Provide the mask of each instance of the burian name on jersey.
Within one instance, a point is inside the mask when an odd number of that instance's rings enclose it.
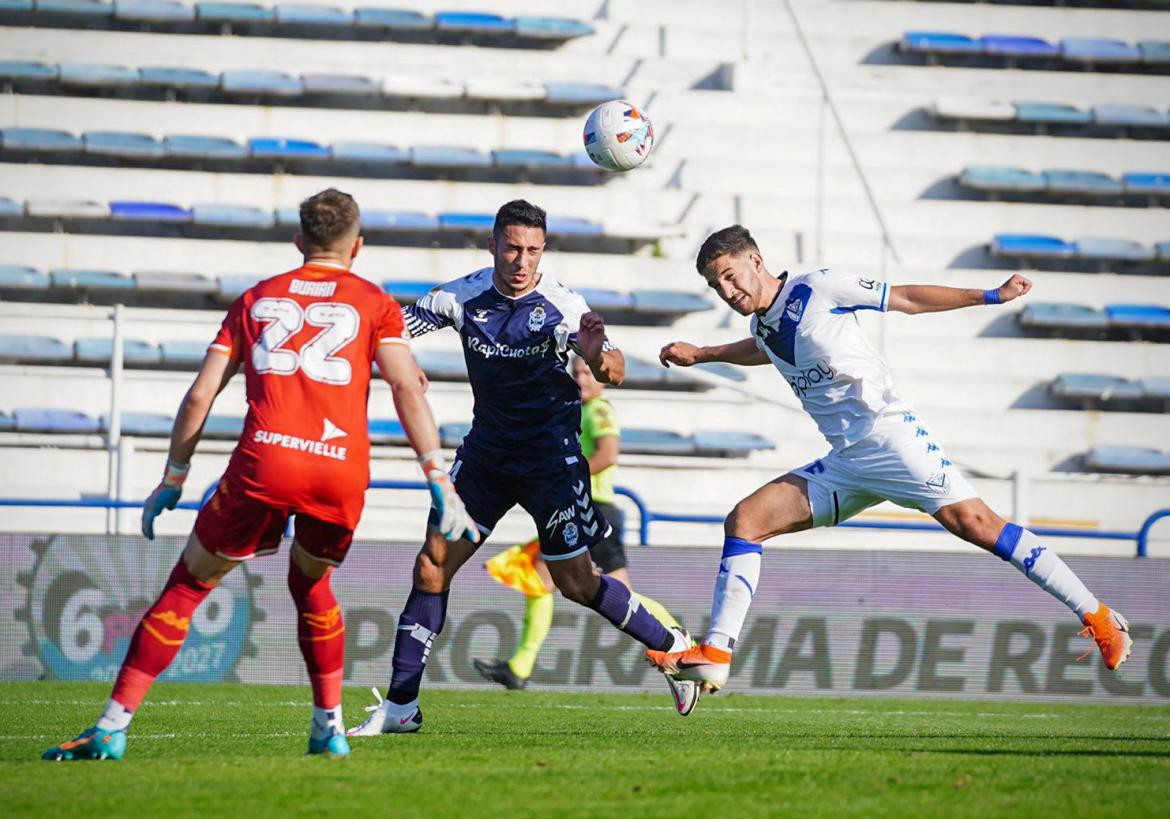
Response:
[[[523,347],[514,348],[500,342],[492,343],[486,343],[473,336],[467,336],[467,343],[468,349],[481,355],[486,359],[495,357],[508,358],[524,358],[532,356],[542,356],[549,351],[551,344],[551,339],[547,337],[539,344]]]
[[[335,281],[322,281],[318,282],[295,279],[290,282],[289,288],[289,292],[295,294],[313,297],[330,297],[334,294],[337,284]]]
[[[304,439],[299,437],[260,429],[255,431],[254,442],[301,451],[342,461],[346,460],[347,447],[333,445],[318,440]]]
[[[815,366],[803,371],[795,376],[788,377],[787,380],[797,396],[802,397],[806,394],[809,387],[826,382],[830,382],[836,377],[837,373],[826,360],[823,359],[817,362]]]

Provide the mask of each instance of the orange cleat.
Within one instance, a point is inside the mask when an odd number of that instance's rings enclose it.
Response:
[[[1132,650],[1133,641],[1129,633],[1129,623],[1120,613],[1112,610],[1102,603],[1096,611],[1084,617],[1085,629],[1080,632],[1080,636],[1091,637],[1096,643],[1101,653],[1104,664],[1109,670],[1114,670],[1127,660]],[[1091,650],[1081,657],[1088,656]]]
[[[646,656],[648,661],[666,675],[677,679],[694,681],[701,684],[703,692],[713,693],[723,688],[727,681],[730,671],[731,653],[703,643],[680,652],[669,653],[647,649]]]

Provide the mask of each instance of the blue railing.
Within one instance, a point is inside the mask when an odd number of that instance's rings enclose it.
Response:
[[[1146,558],[1150,532],[1157,521],[1170,516],[1170,508],[1155,511],[1146,518],[1137,532],[1083,530],[1060,528],[1031,528],[1038,536],[1049,537],[1134,541],[1136,545],[1136,557]],[[630,499],[639,512],[639,543],[644,546],[649,544],[651,522],[661,522],[708,524],[723,524],[724,516],[669,513],[651,511],[637,493],[625,487],[615,487],[616,493]],[[108,499],[73,500],[0,498],[0,507],[104,508],[110,509],[142,508],[144,501],[123,501]],[[938,532],[946,531],[940,525],[933,523],[887,522],[874,521],[846,521],[837,528],[848,528],[905,531]],[[428,490],[427,482],[419,481],[375,480],[369,483],[369,489],[410,490]],[[179,502],[177,509],[198,510],[213,494],[216,484],[212,483],[198,501]]]

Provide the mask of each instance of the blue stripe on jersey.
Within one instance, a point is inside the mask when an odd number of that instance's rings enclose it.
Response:
[[[757,326],[763,333],[763,342],[778,358],[795,367],[795,350],[796,332],[812,294],[812,289],[806,284],[802,283],[793,287],[785,303],[778,327],[775,331],[761,322]]]

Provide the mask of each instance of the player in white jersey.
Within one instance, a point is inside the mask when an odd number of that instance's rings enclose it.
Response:
[[[746,366],[772,363],[782,374],[832,447],[830,454],[762,486],[735,506],[726,518],[724,547],[714,595],[710,629],[703,643],[681,653],[647,651],[649,660],[668,675],[700,682],[706,691],[716,691],[727,682],[733,650],[759,582],[763,541],[774,536],[839,523],[884,500],[930,514],[949,531],[1009,562],[1077,614],[1100,649],[1106,666],[1115,670],[1129,655],[1132,645],[1127,620],[1098,601],[1063,561],[1031,532],[1000,517],[979,497],[932,436],[925,421],[895,393],[886,363],[866,338],[855,315],[856,311],[936,312],[1014,300],[1032,289],[1029,279],[1015,274],[997,289],[985,291],[929,285],[890,286],[880,281],[825,269],[801,275],[772,277],[748,229],[735,225],[710,235],[698,253],[697,266],[711,288],[737,313],[751,317],[751,337],[728,344],[702,348],[685,342],[668,343],[659,354],[664,366],[719,361]]]

